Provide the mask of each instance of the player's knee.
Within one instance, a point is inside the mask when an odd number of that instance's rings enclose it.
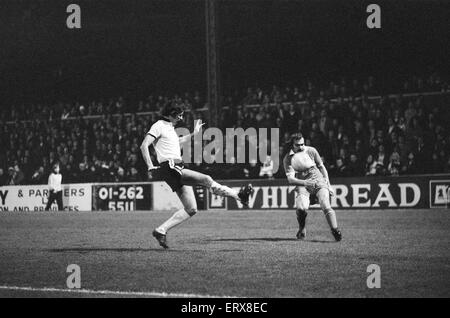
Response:
[[[309,206],[309,203],[307,199],[302,199],[300,198],[296,200],[296,208],[297,210],[301,210],[305,211],[308,210]]]
[[[193,216],[196,214],[198,210],[196,209],[198,208],[188,208],[190,209],[186,209],[187,214],[192,217]]]
[[[211,187],[212,183],[213,185],[214,180],[209,175],[205,175],[203,179],[203,182],[205,186],[210,187]]]
[[[325,215],[331,214],[336,212],[330,207],[326,207],[328,208],[324,208],[323,211]]]

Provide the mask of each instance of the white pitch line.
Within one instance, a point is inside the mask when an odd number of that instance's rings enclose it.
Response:
[[[194,294],[176,293],[154,292],[144,292],[122,291],[101,290],[79,289],[69,289],[47,288],[48,287],[40,288],[29,287],[11,286],[0,286],[0,290],[28,291],[37,292],[59,292],[85,294],[115,295],[134,296],[159,297],[165,297],[172,298],[176,297],[185,298],[241,298],[234,296],[222,296],[208,295]]]

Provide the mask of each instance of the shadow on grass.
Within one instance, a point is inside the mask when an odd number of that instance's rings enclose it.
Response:
[[[87,248],[83,247],[81,248],[63,248],[45,249],[45,251],[55,253],[65,253],[69,252],[80,253],[103,252],[184,252],[182,253],[189,252],[205,252],[205,250],[198,250],[186,249],[184,250],[168,248],[170,249],[156,248],[105,248],[95,247]],[[241,249],[221,249],[214,252],[231,252],[242,251]]]
[[[321,243],[336,243],[335,241],[321,240],[301,240],[294,238],[225,238],[221,239],[213,239],[208,241],[219,242],[224,242],[228,241],[233,242],[237,242],[256,241],[262,241],[275,242],[296,241],[302,242]]]
[[[330,240],[304,240],[305,242],[318,243],[337,243],[336,241]]]
[[[45,251],[57,253],[72,252],[84,253],[95,252],[151,252],[173,251],[175,250],[169,250],[171,249],[165,250],[161,248],[112,248],[92,247],[82,247],[78,248],[62,248],[46,249]]]

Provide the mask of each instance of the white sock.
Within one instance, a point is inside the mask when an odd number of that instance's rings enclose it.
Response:
[[[238,192],[224,185],[222,185],[214,181],[213,182],[210,188],[212,192],[213,193],[217,195],[231,197],[237,200],[240,200],[238,196]]]
[[[183,209],[181,209],[177,211],[171,217],[156,229],[156,231],[160,233],[165,234],[172,228],[178,225],[186,220],[190,218],[190,215]]]
[[[337,224],[336,215],[334,210],[330,208],[331,209],[325,209],[324,211],[326,219],[331,229],[333,229],[337,228]]]

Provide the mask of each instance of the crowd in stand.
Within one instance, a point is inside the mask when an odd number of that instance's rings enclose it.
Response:
[[[115,114],[142,113],[157,112],[166,104],[170,102],[174,102],[185,105],[186,109],[198,109],[205,106],[204,99],[197,90],[193,94],[186,92],[183,96],[176,94],[172,97],[160,95],[156,96],[150,95],[143,100],[126,100],[122,97],[103,99],[84,103],[79,101],[71,103],[58,102],[53,104],[20,104],[8,107],[6,105],[0,112],[0,121],[4,122],[13,121],[32,120],[39,119],[43,121],[52,120],[73,118],[82,116],[84,117]]]
[[[291,134],[300,131],[304,134],[306,143],[318,149],[331,176],[336,177],[379,175],[387,176],[428,173],[450,173],[450,116],[447,110],[450,103],[449,86],[434,74],[425,80],[413,78],[405,82],[394,97],[387,97],[388,92],[375,83],[375,79],[332,82],[324,86],[310,82],[298,87],[248,88],[244,94],[234,93],[224,99],[219,122],[221,128],[280,128],[280,156]],[[95,101],[88,103],[58,103],[54,105],[25,105],[6,108],[0,112],[0,185],[13,184],[46,184],[51,165],[55,162],[60,163],[64,183],[142,181],[159,179],[157,171],[152,174],[147,173],[139,148],[141,142],[151,125],[158,117],[157,112],[167,103],[176,102],[191,110],[185,120],[191,130],[194,119],[203,118],[205,113],[198,110],[205,107],[204,98],[198,92],[172,96],[150,96],[142,101],[130,101],[121,97],[104,101]],[[233,178],[284,178],[283,168],[273,172],[273,157],[259,158],[263,163],[253,162],[232,164],[189,164],[193,169],[203,171],[218,179]],[[430,97],[424,93],[431,91],[444,92]],[[88,118],[93,115],[101,115],[96,118]]]

